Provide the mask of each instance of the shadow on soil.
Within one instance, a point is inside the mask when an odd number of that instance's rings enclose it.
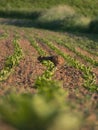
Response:
[[[28,27],[33,28],[31,27],[41,29],[45,29],[57,32],[67,32],[74,36],[76,35],[77,36],[83,36],[88,38],[89,39],[93,40],[94,42],[98,42],[98,34],[90,33],[87,28],[83,28],[78,26],[72,26],[74,27],[68,26],[64,26],[60,23],[63,23],[60,21],[46,22],[42,23],[36,20],[38,19],[36,17],[34,20],[28,19],[12,19],[14,18],[10,19],[4,18],[0,18],[0,24],[3,25],[12,25],[20,27]]]

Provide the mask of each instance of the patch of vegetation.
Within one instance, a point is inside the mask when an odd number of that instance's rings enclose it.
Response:
[[[86,65],[80,63],[77,59],[75,59],[64,53],[54,45],[52,45],[54,44],[46,39],[42,38],[38,38],[38,39],[46,44],[59,55],[61,55],[68,63],[70,65],[76,68],[77,69],[81,70],[82,74],[83,72],[84,83],[84,87],[93,92],[95,91],[96,93],[98,90],[98,85],[96,84],[95,83],[96,76],[95,75],[92,71],[92,68],[88,66],[84,66]]]
[[[40,83],[41,80],[45,80],[49,81],[53,79],[51,79],[54,73],[56,68],[55,67],[54,63],[49,60],[43,60],[42,63],[45,67],[46,65],[46,70],[45,71],[42,75],[38,77],[36,81],[35,86],[36,88],[36,84]],[[33,37],[33,40],[30,36],[29,39],[31,43],[31,44],[38,52],[40,56],[47,56],[44,50],[42,50],[34,39]],[[37,86],[38,86],[38,85],[37,84]]]
[[[15,39],[13,40],[14,50],[14,54],[8,57],[6,60],[4,68],[0,71],[0,81],[6,80],[10,74],[14,71],[14,68],[17,64],[18,66],[18,62],[19,64],[21,57],[22,59],[23,54],[22,50],[17,42],[17,40]]]
[[[1,33],[0,35],[0,39],[4,39],[8,37],[8,34],[4,32],[5,33]]]
[[[27,29],[23,28],[22,33],[20,28],[13,28],[15,34],[19,30],[19,37],[26,35],[25,37],[29,40],[32,46],[36,49],[40,56],[47,56],[45,51],[39,47],[38,40],[44,43],[57,54],[62,56],[68,64],[70,66],[72,66],[78,70],[80,70],[83,75],[84,80],[83,87],[88,88],[87,94],[79,88],[76,90],[74,87],[70,89],[70,93],[66,92],[62,87],[62,85],[57,81],[52,81],[52,77],[54,73],[56,68],[53,62],[49,60],[43,60],[42,63],[46,68],[45,72],[41,76],[37,77],[34,87],[36,88],[36,94],[22,94],[20,95],[16,93],[11,92],[11,88],[8,93],[0,98],[0,120],[1,120],[9,124],[15,128],[19,130],[77,130],[82,129],[81,124],[85,124],[91,126],[85,128],[90,129],[97,129],[95,125],[97,121],[96,116],[93,116],[92,111],[95,111],[96,114],[98,105],[96,105],[97,100],[96,100],[98,96],[92,94],[97,94],[98,90],[98,84],[96,84],[96,75],[92,72],[92,68],[80,63],[77,59],[73,58],[69,55],[67,55],[54,45],[51,41],[46,38],[41,29],[36,32],[35,29],[31,32],[32,28],[28,28],[29,32],[28,34]],[[98,56],[97,49],[98,51],[98,39],[92,38],[92,33],[84,36],[78,32],[85,32],[98,33],[98,19],[93,19],[98,16],[98,0],[91,1],[93,0],[0,0],[0,17],[19,18],[24,19],[24,23],[20,19],[20,26],[24,26],[26,23],[26,19],[31,19],[29,23],[24,27],[34,27],[47,29],[51,30],[62,31],[69,31],[72,33],[60,33],[59,38],[55,37],[51,34],[53,40],[57,39],[58,44],[63,45],[71,51],[77,55],[82,58],[87,62],[91,63],[91,65],[98,66],[98,61],[84,55],[76,50],[75,47],[79,46],[80,47],[94,55]],[[14,71],[14,67],[19,64],[20,60],[23,56],[23,52],[18,43],[17,39],[13,40],[14,50],[14,54],[6,59],[5,65],[3,70],[1,70],[0,75],[0,81],[6,80],[10,74],[10,73]],[[82,117],[78,110],[85,114],[85,119],[88,114],[89,116],[89,111],[91,112],[91,116],[85,121]],[[66,99],[71,97],[72,102],[76,101],[78,104],[71,103]],[[0,35],[0,39],[8,37],[4,34]],[[11,26],[5,29],[9,29],[9,34],[11,30]],[[39,33],[43,37],[41,38],[37,37]],[[29,37],[29,36],[33,35],[36,39]],[[79,109],[76,108],[77,104],[78,106]],[[50,37],[49,33],[46,34]],[[69,95],[73,93],[75,95]],[[17,27],[19,25],[16,23]],[[94,120],[91,118],[94,117]],[[85,106],[85,108],[81,108]],[[92,110],[92,106],[94,109]],[[57,35],[57,33],[54,34]]]
[[[18,1],[12,0],[1,0],[0,8],[3,9],[7,9],[4,11],[9,10],[15,9],[19,10],[23,9],[24,10],[29,10],[27,9],[31,10],[36,8],[47,9],[45,8],[50,8],[54,6],[60,5],[64,5],[65,4],[71,6],[78,12],[81,14],[85,15],[86,16],[97,16],[98,14],[98,10],[97,6],[98,2],[97,0],[91,1],[93,0],[73,0],[75,1],[71,0],[50,0],[52,1],[48,0],[16,0]]]
[[[43,32],[45,36],[48,40],[50,40],[54,42],[57,41],[55,42],[60,43],[61,40],[62,44],[64,44],[64,46],[65,46],[71,49],[71,48],[75,47],[75,48],[79,47],[85,51],[86,51],[92,55],[94,56],[92,57],[97,56],[98,56],[98,52],[97,54],[98,48],[98,44],[97,40],[98,34],[95,34],[97,35],[91,33],[87,34],[85,32],[85,34],[77,32],[72,34],[71,32],[69,33],[63,34],[62,32],[61,34],[55,33],[57,34],[53,33],[52,35],[48,35],[46,32],[47,32],[45,29],[45,33],[43,30]]]
[[[45,28],[53,30],[59,30],[59,31],[61,30],[66,31],[64,30],[71,31],[83,31],[85,32],[87,28],[88,22],[89,24],[90,19],[86,17],[78,15],[75,11],[74,9],[69,6],[64,5],[62,6],[61,4],[60,6],[54,7],[49,9],[41,14],[41,16],[39,16],[39,17],[36,22],[37,22],[38,26],[38,27]]]
[[[93,33],[94,32],[97,30],[94,26],[95,22],[94,22],[90,20],[93,18],[97,17],[98,13],[97,4],[97,0],[94,1],[90,0],[68,0],[51,0],[53,1],[45,0],[23,0],[16,0],[18,1],[12,0],[1,0],[0,9],[0,17],[5,17],[27,19],[31,19],[33,20],[31,26],[32,26],[49,29],[53,30],[64,31],[70,31],[85,32],[91,32],[91,29]],[[91,23],[89,22],[91,21]],[[89,27],[89,31],[88,30]],[[90,26],[89,24],[90,23]]]
[[[89,25],[88,32],[91,33],[95,33],[96,34],[97,33],[98,35],[98,19],[95,19],[91,21]]]
[[[23,95],[15,95],[13,94],[0,98],[0,115],[1,119],[2,119],[11,125],[19,130],[61,130],[61,129],[63,130],[68,129],[66,130],[71,130],[76,129],[74,130],[79,130],[81,123],[81,117],[79,113],[71,109],[71,105],[68,105],[68,104],[65,98],[66,98],[66,94],[62,88],[56,83],[52,81],[41,80],[41,81],[38,87],[38,94],[34,95],[25,94]]]
[[[7,18],[12,18],[25,19],[34,19],[38,18],[41,14],[41,10],[37,9],[39,10],[31,10],[33,11],[27,10],[25,10],[21,9],[23,10],[11,9],[12,10],[8,9],[0,9],[0,17]]]
[[[57,43],[66,47],[71,51],[75,53],[75,54],[83,59],[87,62],[88,62],[92,65],[94,66],[98,66],[98,62],[95,60],[94,59],[82,54],[82,53],[77,51],[73,45],[65,44],[65,42],[63,40],[59,39],[56,40]]]

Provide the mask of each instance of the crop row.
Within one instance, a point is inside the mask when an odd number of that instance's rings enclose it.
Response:
[[[29,37],[29,40],[31,44],[38,52],[40,56],[45,56],[46,54],[39,46],[38,44],[33,38]]]
[[[84,55],[76,50],[74,46],[75,46],[75,45],[82,48],[84,50],[88,52],[94,56],[96,56],[94,55],[98,56],[97,53],[94,52],[89,49],[88,49],[80,44],[76,44],[76,42],[74,45],[70,42],[68,41],[67,43],[66,40],[64,38],[54,37],[56,36],[52,37],[48,37],[48,39],[49,39],[56,42],[58,44],[62,46],[64,46],[69,49],[69,50],[73,52],[78,56],[83,59],[84,59],[84,61],[88,62],[92,65],[94,66],[98,66],[98,61],[96,61],[96,60],[85,55]],[[68,36],[68,38],[69,38],[69,37]]]
[[[78,46],[86,51],[94,56],[98,56],[98,53],[96,51],[92,51],[92,50],[82,45],[78,45]]]
[[[54,63],[49,60],[43,60],[42,63],[45,67],[46,65],[46,70],[45,71],[42,75],[37,78],[39,79],[37,79],[35,84],[41,81],[42,80],[51,80],[51,78],[53,75],[55,71],[55,67]],[[40,56],[47,56],[47,55],[44,50],[40,48],[36,41],[35,39],[34,41],[34,37],[32,40],[31,36],[29,39],[31,44],[38,52]]]
[[[53,41],[55,41],[59,42],[59,40],[63,42],[65,42],[63,43],[72,47],[72,48],[76,46],[77,48],[77,46],[86,51],[94,56],[98,56],[98,54],[95,50],[94,48],[94,51],[91,47],[91,50],[89,46],[92,46],[90,45],[89,45],[89,41],[88,40],[84,41],[80,41],[79,39],[79,41],[75,40],[74,39],[73,37],[72,41],[70,37],[66,35],[66,38],[65,36],[61,38],[61,35],[60,37],[58,36],[53,35],[52,37],[50,36],[46,37],[49,39]],[[85,43],[86,43],[86,44],[85,45]],[[87,43],[88,43],[88,44],[87,45]],[[95,44],[96,44],[96,43],[95,42]],[[93,43],[93,45],[94,45],[94,44]]]
[[[72,45],[66,44],[65,44],[63,40],[59,39],[56,40],[57,43],[66,47],[71,51],[75,53],[75,54],[83,59],[88,62],[95,66],[98,66],[98,62],[95,60],[87,56],[82,54],[75,49]]]
[[[23,56],[23,53],[21,48],[18,43],[18,40],[15,38],[13,41],[14,50],[14,54],[8,57],[7,58],[3,69],[1,70],[0,75],[0,81],[6,80],[10,74],[14,71],[14,66],[15,68],[16,64],[17,66],[20,60]]]
[[[60,55],[66,60],[68,64],[82,71],[84,80],[84,87],[85,87],[91,91],[98,91],[98,87],[95,83],[96,79],[95,75],[91,70],[91,68],[86,66],[83,64],[82,64],[77,60],[73,58],[68,55],[67,55],[62,52],[61,51],[61,50],[54,46],[53,43],[45,39],[39,38],[41,39],[38,38],[40,41],[45,43],[46,44],[54,51],[59,55]]]

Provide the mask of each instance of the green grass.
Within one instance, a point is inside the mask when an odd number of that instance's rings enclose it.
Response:
[[[97,17],[98,15],[97,2],[98,4],[97,0],[93,1],[89,0],[67,0],[50,0],[52,1],[46,0],[16,0],[18,1],[12,0],[13,1],[7,0],[1,0],[0,9],[0,17],[14,18],[29,19],[33,19],[31,26],[35,26],[41,28],[56,30],[60,31],[71,31],[86,32],[90,32],[89,30],[90,25],[89,25],[93,18]]]
[[[7,10],[14,9],[20,10],[23,9],[27,9],[31,10],[37,8],[43,8],[41,9],[45,8],[43,9],[49,8],[56,5],[62,4],[66,4],[71,6],[77,11],[82,14],[86,15],[87,16],[94,16],[98,15],[98,11],[97,6],[98,2],[97,0],[91,1],[93,0],[85,0],[87,1],[83,0],[50,0],[52,1],[48,0],[16,0],[18,1],[12,0],[1,0],[0,4],[0,8],[3,9],[9,9]]]
[[[97,0],[91,1],[93,0],[73,0],[75,1],[71,0],[50,0],[52,1],[48,0],[40,0],[42,1],[38,0],[16,0],[18,1],[12,0],[1,0],[0,3],[0,8],[1,12],[0,15],[2,12],[2,10],[4,10],[6,14],[11,11],[16,10],[18,12],[22,10],[28,11],[28,10],[32,12],[32,10],[41,9],[45,9],[50,8],[54,6],[62,4],[60,5],[64,5],[63,4],[69,5],[75,9],[77,13],[78,11],[78,13],[83,15],[85,16],[89,16],[93,17],[98,15],[98,11],[97,6],[98,3]]]

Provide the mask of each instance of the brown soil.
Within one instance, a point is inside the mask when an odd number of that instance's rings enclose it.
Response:
[[[0,29],[0,36],[1,36],[5,33],[3,29]]]
[[[41,42],[37,40],[38,45],[47,53],[45,54],[52,55],[56,55],[55,51],[54,51],[50,48],[43,42]]]
[[[89,66],[89,63],[88,63],[79,57],[74,53],[72,52],[67,48],[63,46],[56,44],[58,43],[52,43],[65,54],[69,55],[74,58],[76,59],[81,63],[86,64],[84,65]],[[98,84],[98,67],[94,68],[92,70],[96,77],[96,84]],[[82,52],[81,51],[81,53],[82,53]],[[85,53],[86,53],[86,52],[85,51]],[[83,54],[84,54],[84,53],[83,52]]]
[[[58,44],[56,43],[57,42],[53,43],[56,47],[62,51],[63,53],[72,57],[75,59],[76,59],[81,63],[89,66],[89,62],[88,64],[85,60],[84,62],[84,59],[80,59],[82,58],[78,56],[73,52],[71,51],[67,48],[62,45],[62,46]]]
[[[98,61],[98,56],[93,55],[79,47],[76,48],[77,50],[78,51],[82,54],[97,61]],[[95,73],[96,77],[96,84],[98,84],[98,67],[96,67],[91,70]]]
[[[66,65],[59,67],[56,71],[54,77],[54,79],[58,80],[63,82],[63,86],[64,88],[68,88],[72,89],[79,86],[82,86],[83,83],[82,74],[80,71],[72,67]]]
[[[2,86],[3,90],[3,94],[7,88],[7,86],[14,87],[16,87],[19,91],[27,89],[27,91],[29,86],[30,88],[30,92],[34,92],[33,86],[36,79],[39,75],[42,75],[43,71],[44,73],[45,67],[40,63],[39,63],[37,59],[38,55],[37,51],[34,49],[26,39],[21,39],[19,42],[20,45],[24,53],[24,57],[20,62],[19,64],[15,69],[14,73],[11,74],[7,80],[1,83],[0,82],[0,86]]]
[[[49,47],[49,46],[42,42],[38,42],[38,44],[40,47],[41,48],[45,51],[48,56],[44,57],[39,57],[44,60],[49,60],[53,62],[55,66],[59,66],[64,64],[65,62],[64,58],[59,55],[56,55],[58,54]]]
[[[83,87],[83,83],[84,81],[82,77],[83,76],[81,71],[74,68],[75,67],[68,66],[64,61],[64,64],[59,64],[59,66],[57,66],[57,71],[56,69],[55,73],[53,77],[53,80],[57,80],[61,82],[62,82],[64,90],[67,91],[69,91],[68,100],[70,102],[74,105],[72,106],[77,105],[74,107],[78,107],[79,110],[84,112],[84,114],[86,117],[86,124],[82,130],[92,130],[91,125],[90,125],[93,121],[93,126],[97,121],[97,114],[95,113],[98,113],[98,93],[92,93]],[[21,60],[18,66],[14,68],[15,70],[9,77],[6,81],[0,83],[0,95],[6,94],[6,93],[10,92],[12,88],[15,88],[19,93],[23,92],[27,92],[34,93],[37,91],[33,88],[36,78],[41,75],[42,75],[46,68],[38,61],[39,54],[38,53],[30,44],[27,39],[23,38],[22,35],[23,37],[25,33],[23,32],[21,32],[21,39],[19,42],[24,54],[24,56]],[[6,57],[12,54],[14,49],[13,48],[12,44],[10,44],[12,40],[0,40],[0,47],[2,48],[0,52],[0,69],[2,69],[3,68]],[[56,44],[56,43],[53,44],[64,53],[76,58],[81,61],[82,60],[77,58],[79,57],[75,57],[75,54],[64,47]],[[50,55],[55,55],[57,54],[46,45],[42,43],[38,42],[39,46],[45,51],[46,51],[47,55],[52,56]],[[11,129],[9,126],[7,127],[1,123],[0,126],[2,126],[2,130],[11,130]],[[98,82],[98,69],[93,69],[93,71],[96,75],[97,79]],[[61,59],[62,61],[65,59]]]
[[[7,57],[13,54],[14,50],[12,43],[12,40],[10,39],[6,39],[8,40],[0,40],[0,48],[3,48],[1,49],[0,50],[0,70],[2,70],[4,66],[5,61]]]
[[[62,46],[56,43],[56,42],[54,43],[53,43],[56,47],[66,54],[72,56],[70,57],[75,57],[75,53],[74,53],[67,48],[62,45]]]
[[[96,77],[96,84],[98,84],[98,67],[94,68],[92,70]]]
[[[98,61],[98,57],[94,55],[93,55],[79,47],[76,47],[76,50],[82,54],[86,56],[95,60]]]
[[[96,124],[98,124],[97,116],[98,108],[97,103],[98,105],[98,93],[95,93],[91,92],[85,88],[84,89],[83,84],[84,80],[83,80],[81,71],[78,70],[72,67],[65,65],[64,66],[60,66],[56,71],[53,77],[53,80],[57,80],[61,82],[63,85],[64,90],[67,91],[68,91],[68,95],[67,100],[68,102],[72,102],[70,103],[74,105],[72,106],[76,108],[80,111],[84,112],[84,116],[86,116],[85,124],[81,130],[92,130],[92,126],[94,129],[94,130],[98,130],[96,129],[95,128]]]
[[[1,121],[0,122],[0,130],[15,130],[17,130],[8,124]],[[3,129],[1,129],[1,128],[2,128]]]

